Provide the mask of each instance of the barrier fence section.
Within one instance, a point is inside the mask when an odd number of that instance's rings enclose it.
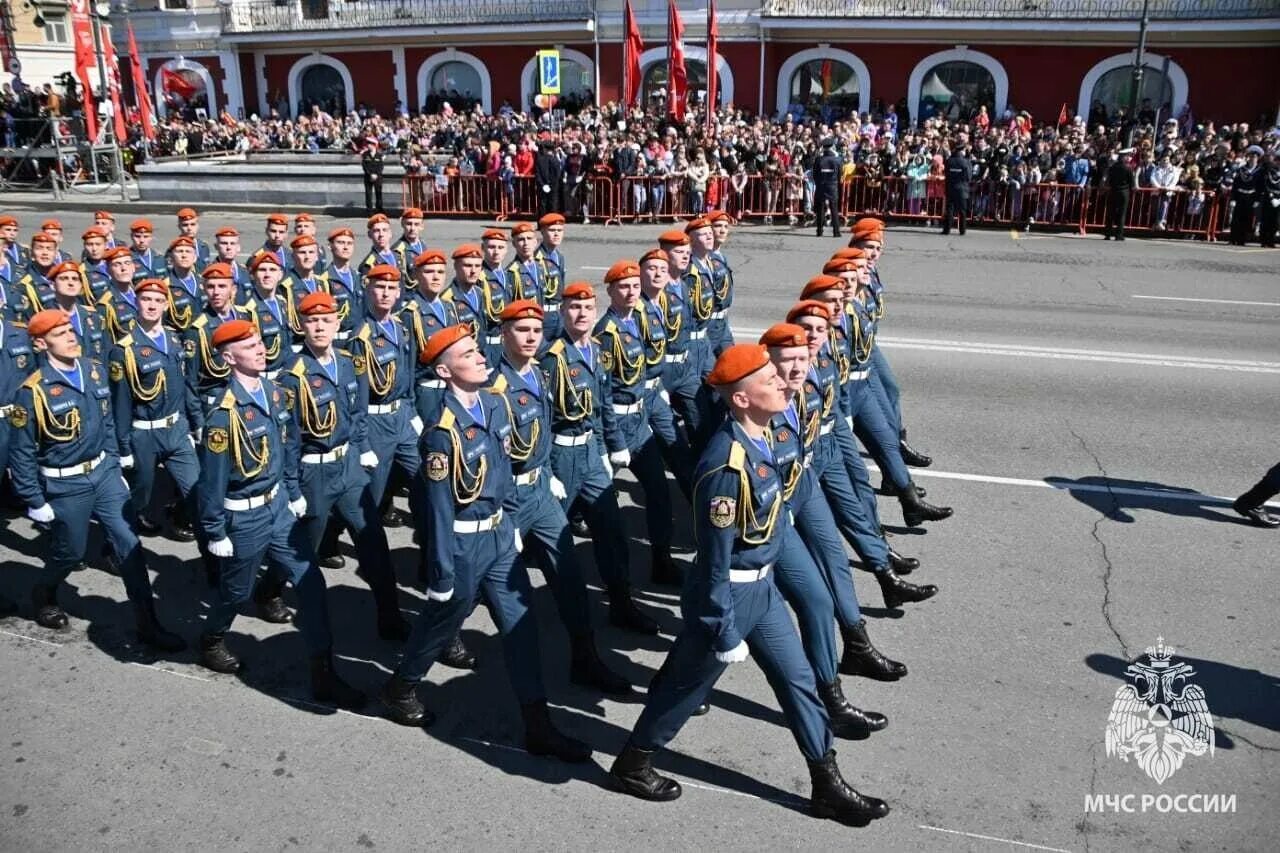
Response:
[[[539,186],[533,176],[517,176],[505,182],[491,176],[418,174],[404,176],[404,205],[420,207],[427,216],[531,220],[552,209],[574,219],[594,219],[609,223],[636,222],[678,222],[700,213],[723,209],[736,220],[772,224],[781,219],[795,226],[813,224],[817,188],[800,174],[757,175],[712,178],[701,192],[680,176],[628,176],[621,179],[593,175],[556,186]],[[1104,188],[1051,183],[1021,185],[1015,182],[983,180],[971,183],[968,206],[970,225],[1022,229],[1036,227],[1098,234],[1106,229],[1112,194]],[[1124,226],[1132,234],[1173,235],[1215,240],[1227,229],[1226,199],[1214,190],[1138,188],[1131,191]],[[867,214],[899,222],[940,223],[947,207],[944,180],[935,178],[855,176],[840,183],[835,206],[845,222]]]

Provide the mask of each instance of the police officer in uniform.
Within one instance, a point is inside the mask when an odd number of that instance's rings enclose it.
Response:
[[[944,162],[946,200],[943,221],[942,235],[950,235],[952,220],[957,218],[959,234],[964,235],[966,231],[968,213],[970,185],[973,178],[973,165],[968,156],[967,146],[957,145]]]
[[[9,463],[15,490],[27,507],[29,519],[50,525],[51,541],[41,576],[32,594],[38,624],[53,630],[68,628],[67,614],[55,603],[58,587],[85,556],[91,517],[101,524],[117,560],[128,596],[134,607],[140,641],[161,651],[178,651],[185,647],[181,638],[165,630],[156,617],[151,587],[140,542],[133,529],[128,487],[122,475],[106,369],[84,356],[67,314],[53,308],[36,313],[27,326],[34,348],[45,354],[44,363],[22,383],[8,417],[13,432]]]
[[[765,672],[809,768],[812,782],[811,814],[861,826],[888,813],[887,803],[852,790],[839,774],[828,717],[792,622],[771,577],[790,526],[781,477],[769,440],[768,423],[787,406],[782,386],[763,346],[741,343],[723,352],[708,378],[730,408],[731,418],[714,434],[697,468],[693,513],[698,547],[696,563],[682,599],[684,626],[650,688],[645,707],[627,743],[609,772],[615,785],[624,792],[644,799],[670,801],[681,795],[680,784],[653,771],[652,754],[672,739],[730,664],[755,656]]]
[[[1249,145],[1245,152],[1245,162],[1236,167],[1232,175],[1230,197],[1232,208],[1229,237],[1232,245],[1243,246],[1253,239],[1254,223],[1254,207],[1263,188],[1264,173],[1259,161],[1263,151],[1259,145]]]
[[[841,169],[841,160],[835,153],[833,140],[827,139],[822,142],[822,152],[814,161],[812,172],[814,183],[814,198],[813,203],[815,218],[816,236],[822,237],[828,209],[830,210],[832,236],[840,236],[839,191],[839,177]]]

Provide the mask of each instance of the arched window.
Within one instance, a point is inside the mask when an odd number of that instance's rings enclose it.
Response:
[[[348,102],[348,95],[343,77],[336,68],[325,64],[313,64],[304,69],[299,80],[299,115],[310,112],[312,106],[317,106],[323,111],[332,115],[344,113]]]
[[[965,61],[948,61],[934,66],[926,73],[920,90],[918,119],[922,121],[935,116],[944,116],[953,120],[967,121],[977,114],[980,106],[986,106],[988,114],[996,115],[996,85],[994,77],[988,69],[976,63]]]
[[[204,79],[196,70],[189,68],[171,69],[163,78],[163,86],[162,93],[167,109],[185,115],[189,110],[193,116],[195,110],[202,109],[208,112],[208,93]]]
[[[560,60],[560,91],[555,107],[564,109],[568,112],[575,112],[583,106],[594,103],[594,70],[578,61],[567,57],[562,54]],[[527,65],[522,91],[528,94],[528,101],[518,107],[524,111],[530,110],[534,105],[533,99],[539,94],[539,80],[537,62],[532,62]]]
[[[649,65],[643,72],[642,95],[643,103],[650,105],[665,104],[667,96],[668,76],[667,62],[663,61]],[[686,58],[685,63],[688,93],[687,103],[691,106],[705,102],[707,86],[706,65],[704,61]],[[718,92],[718,100],[724,104],[722,87]]]
[[[807,115],[827,120],[836,120],[857,112],[860,104],[859,77],[854,68],[842,61],[829,58],[817,58],[803,63],[792,73],[789,85],[788,111],[793,113],[801,108]]]
[[[461,61],[446,61],[433,68],[427,83],[427,97],[447,101],[454,110],[468,110],[482,101],[482,81],[479,73],[472,65]]]

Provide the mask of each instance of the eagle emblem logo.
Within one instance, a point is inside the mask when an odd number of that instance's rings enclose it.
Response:
[[[1105,737],[1105,748],[1107,757],[1116,756],[1126,763],[1132,757],[1140,768],[1159,785],[1181,768],[1188,756],[1212,755],[1215,747],[1215,730],[1203,688],[1188,681],[1196,673],[1191,665],[1174,658],[1175,647],[1165,645],[1163,638],[1159,636],[1156,646],[1146,648],[1147,663],[1135,662],[1130,664],[1125,674],[1132,681],[1118,689],[1107,722]]]

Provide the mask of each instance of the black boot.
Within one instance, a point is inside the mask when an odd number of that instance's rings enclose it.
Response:
[[[907,675],[907,669],[905,665],[887,658],[872,644],[867,633],[865,620],[861,620],[853,626],[841,626],[841,633],[844,644],[843,654],[839,667],[839,673],[860,676],[880,681],[895,681]]]
[[[570,519],[571,531],[575,537],[587,539],[592,539],[592,533],[584,517],[580,515],[576,515]]]
[[[872,711],[863,711],[850,704],[843,694],[841,683],[838,678],[828,684],[818,682],[817,691],[828,713],[832,733],[835,737],[854,740],[866,739],[873,732],[883,730],[887,725],[887,718],[882,714]]]
[[[225,674],[234,674],[240,671],[242,665],[240,660],[225,646],[225,634],[205,634],[200,637],[200,664],[214,671]]]
[[[875,573],[880,586],[886,607],[891,608],[896,608],[907,602],[918,602],[926,600],[937,594],[939,588],[934,584],[916,585],[905,581],[898,577],[892,568],[886,568]]]
[[[398,607],[389,607],[379,606],[377,614],[377,631],[380,638],[385,641],[402,643],[408,639],[411,631],[411,624],[404,619]]]
[[[258,615],[263,621],[275,624],[283,624],[291,621],[292,615],[281,596],[282,587],[264,580],[258,583],[253,595],[253,599],[257,605]]]
[[[163,652],[177,652],[186,648],[186,644],[180,636],[164,629],[157,619],[154,607],[154,600],[149,599],[137,605],[137,634],[140,641],[146,645]]]
[[[673,559],[669,553],[655,553],[652,558],[651,567],[651,579],[654,584],[664,586],[683,586],[683,572]]]
[[[70,624],[67,615],[56,603],[56,591],[44,585],[36,585],[33,590],[32,599],[36,615],[35,620],[40,626],[53,630],[66,630]]]
[[[609,618],[611,625],[637,633],[649,635],[659,634],[659,626],[655,620],[640,610],[632,597],[630,589],[624,586],[609,587]]]
[[[382,515],[383,526],[388,529],[408,526],[409,518],[403,513],[392,505],[389,505]]]
[[[185,543],[195,541],[196,537],[194,528],[184,503],[180,502],[173,506],[169,519],[170,523],[170,536],[173,540]]]
[[[916,558],[907,557],[900,554],[890,546],[888,554],[891,568],[900,575],[908,574],[920,566],[920,561]]]
[[[429,727],[435,720],[435,715],[423,706],[416,696],[417,681],[408,681],[394,676],[383,686],[378,698],[388,709],[390,718],[398,724],[417,727]]]
[[[927,521],[936,521],[946,519],[954,513],[950,507],[941,507],[932,505],[922,500],[916,491],[914,483],[909,483],[899,494],[899,498],[902,508],[904,520],[908,527],[916,527]]]
[[[470,670],[476,669],[477,659],[465,646],[459,634],[457,634],[442,652],[438,659],[439,663],[455,669]]]
[[[162,526],[157,524],[144,514],[139,514],[136,518],[136,523],[137,533],[141,536],[155,536],[162,532]]]
[[[1275,528],[1280,527],[1280,520],[1270,514],[1263,505],[1252,506],[1242,497],[1233,502],[1233,509],[1256,526],[1267,528]]]
[[[575,684],[595,688],[608,695],[623,696],[632,694],[632,686],[625,678],[609,669],[599,656],[592,633],[570,636],[571,654],[570,681]]]
[[[341,569],[345,567],[345,559],[340,553],[334,553],[317,558],[317,565],[322,568],[327,569]]]
[[[609,773],[614,786],[620,791],[642,799],[654,801],[671,801],[677,799],[682,793],[681,786],[675,780],[658,774],[652,767],[652,752],[641,750],[628,743],[611,766]]]
[[[711,707],[708,702],[703,702],[698,705],[691,714],[691,716],[698,717],[707,715],[710,711]]]
[[[889,806],[882,800],[860,794],[849,786],[842,777],[837,764],[835,750],[830,750],[822,759],[808,762],[812,784],[810,811],[813,816],[822,819],[831,819],[849,825],[861,827],[869,824],[871,820],[882,818],[889,813]]]
[[[932,465],[932,458],[912,448],[903,436],[899,444],[901,456],[905,464],[912,467],[924,468]]]
[[[568,763],[585,763],[591,759],[591,749],[584,743],[565,735],[555,728],[551,721],[547,705],[545,700],[521,706],[525,726],[526,751],[535,756],[551,756]]]
[[[14,614],[19,610],[17,603],[0,594],[0,617],[6,617]]]
[[[361,708],[366,704],[366,696],[360,691],[347,684],[336,672],[330,651],[311,656],[310,665],[312,696],[317,702],[336,705],[352,711]]]

